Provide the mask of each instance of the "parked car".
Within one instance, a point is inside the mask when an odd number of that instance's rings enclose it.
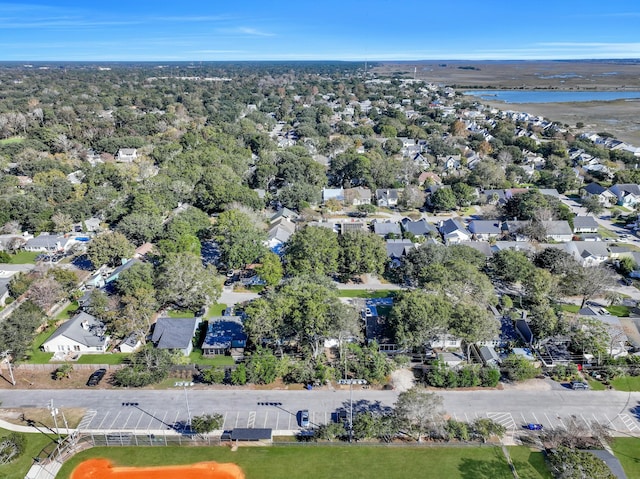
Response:
[[[532,423],[528,423],[523,427],[529,430],[543,430],[543,426],[542,424]]]
[[[87,382],[87,386],[97,386],[103,378],[107,372],[106,369],[101,368],[93,372],[89,378]]]
[[[309,411],[307,410],[303,410],[299,411],[299,423],[300,427],[305,428],[309,427]]]
[[[580,389],[584,390],[588,390],[589,388],[589,384],[585,382],[579,381],[572,381],[571,384],[572,389],[576,390]]]

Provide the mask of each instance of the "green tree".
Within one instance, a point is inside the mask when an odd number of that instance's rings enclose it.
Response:
[[[586,209],[587,213],[595,216],[599,216],[604,210],[604,207],[596,196],[588,196],[583,198],[582,198],[581,202],[582,206]]]
[[[329,275],[338,271],[340,248],[337,236],[332,230],[322,227],[307,226],[295,233],[285,245],[285,263],[288,274],[297,276],[306,274]]]
[[[247,372],[246,367],[243,362],[236,367],[236,368],[231,371],[231,384],[240,386],[246,384],[247,380]]]
[[[329,422],[331,423],[322,424],[318,425],[314,430],[314,436],[315,440],[326,440],[330,442],[336,439],[344,438],[347,434],[344,424]]]
[[[564,279],[560,285],[563,292],[568,295],[579,295],[582,299],[580,307],[584,307],[586,301],[604,292],[613,282],[613,277],[611,272],[604,266],[586,266],[576,265],[571,271],[567,272]]]
[[[260,260],[260,266],[256,267],[256,272],[265,282],[268,287],[272,287],[279,284],[283,277],[283,267],[280,258],[276,253],[269,252],[264,254]]]
[[[263,243],[266,239],[266,235],[262,229],[258,228],[249,215],[238,210],[229,210],[220,214],[213,228],[214,238],[219,244],[222,261],[226,264],[228,268],[235,269],[243,267],[247,264],[253,263],[266,252],[266,248]]]
[[[142,291],[155,294],[154,281],[155,277],[154,268],[151,263],[136,262],[135,264],[121,273],[115,283],[115,289],[121,296],[130,295],[135,296],[140,295]]]
[[[532,273],[533,266],[526,253],[512,249],[504,249],[495,253],[490,260],[489,268],[493,276],[507,282],[514,284],[524,280]]]
[[[158,290],[158,296],[166,304],[173,304],[182,309],[196,311],[203,306],[215,303],[221,292],[222,281],[215,268],[210,265],[204,266],[200,258],[188,253],[176,253],[165,258],[159,268],[156,278],[156,286]]]
[[[529,361],[526,358],[512,354],[504,359],[501,366],[504,373],[509,380],[514,381],[522,381],[534,378],[538,373],[538,369]]]
[[[385,242],[381,237],[372,233],[362,232],[347,232],[339,236],[338,241],[341,249],[339,259],[341,273],[347,277],[351,277],[365,273],[371,273],[381,275],[384,271],[388,259],[387,256]]]
[[[449,324],[452,311],[450,302],[442,296],[427,293],[420,290],[414,290],[401,293],[392,310],[389,320],[396,342],[404,347],[415,348],[422,348],[427,343],[446,330]]]
[[[436,192],[431,195],[431,204],[435,212],[442,211],[450,211],[456,208],[457,200],[455,195],[451,188],[446,188],[442,187],[444,188],[439,188]]]
[[[559,446],[549,454],[549,463],[555,477],[559,479],[582,479],[587,478],[610,479],[615,479],[616,477],[603,460],[588,452],[569,448],[564,446]]]
[[[148,345],[148,346],[133,354],[128,365],[115,371],[113,375],[114,384],[123,387],[142,387],[159,382],[167,378],[169,373],[169,369],[173,363],[173,356],[169,350],[161,349]]]
[[[147,242],[151,242],[158,238],[162,230],[162,216],[147,214],[136,211],[120,219],[115,230],[125,235],[133,244],[139,246]]]
[[[61,380],[66,378],[70,378],[73,371],[73,366],[70,364],[63,364],[56,369],[54,375],[55,373],[55,379],[57,380]]]
[[[398,423],[399,427],[403,432],[417,441],[421,442],[423,436],[440,426],[444,421],[443,413],[442,409],[443,401],[442,397],[434,393],[428,392],[421,388],[414,387],[399,394],[398,398],[394,406],[394,415]]]
[[[93,265],[97,268],[104,264],[114,267],[120,265],[123,258],[131,258],[134,252],[134,247],[122,233],[118,232],[108,232],[99,235],[90,242],[87,248],[87,254]]]
[[[493,436],[497,436],[498,438],[502,438],[506,432],[506,428],[502,425],[489,418],[476,418],[471,425],[473,435],[481,438],[484,443],[487,439]]]
[[[449,326],[451,332],[456,336],[464,341],[467,346],[467,360],[470,361],[470,349],[471,345],[483,341],[487,341],[499,335],[499,323],[493,315],[485,307],[472,304],[459,303],[455,305]]]
[[[195,416],[191,420],[191,430],[196,433],[202,435],[208,434],[213,431],[222,429],[224,418],[221,414],[217,413],[215,414],[206,414]]]
[[[279,362],[275,355],[268,349],[259,347],[249,358],[246,368],[248,381],[255,384],[270,384],[274,382],[278,376],[279,370]]]

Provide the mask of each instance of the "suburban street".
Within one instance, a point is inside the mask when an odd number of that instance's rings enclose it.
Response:
[[[0,399],[4,408],[31,407],[45,407],[52,399],[56,408],[84,408],[88,411],[78,428],[85,431],[171,431],[188,422],[188,418],[206,413],[222,413],[225,419],[224,429],[232,429],[238,427],[272,428],[276,431],[298,430],[296,413],[300,410],[309,409],[311,426],[335,420],[337,411],[350,411],[350,390],[319,389],[310,391],[203,390],[178,387],[174,390],[99,390],[85,391],[63,390],[1,391]],[[640,394],[614,391],[575,391],[556,385],[548,390],[437,391],[444,398],[444,408],[447,414],[459,420],[470,421],[478,417],[489,417],[504,425],[509,430],[514,431],[529,423],[542,423],[546,429],[565,429],[573,423],[590,427],[594,421],[611,428],[615,435],[640,435]],[[367,410],[384,411],[391,407],[397,398],[397,391],[364,390],[359,387],[352,391],[354,412]]]

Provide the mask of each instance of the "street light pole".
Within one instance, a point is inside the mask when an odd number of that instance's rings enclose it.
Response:
[[[183,385],[184,390],[185,394],[186,408],[187,406],[188,421],[187,425],[189,429],[190,432],[191,428],[191,415],[188,398],[187,388],[187,384],[186,381]]]
[[[61,438],[60,432],[58,427],[57,418],[57,414],[58,410],[54,407],[53,403],[53,399],[50,400],[49,408],[51,412],[51,414],[53,418],[54,424],[58,438],[58,442],[60,442]]]

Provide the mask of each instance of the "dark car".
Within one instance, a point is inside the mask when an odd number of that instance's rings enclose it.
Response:
[[[95,371],[94,371],[89,378],[87,384],[87,386],[97,386],[103,378],[107,372],[106,369],[99,369]]]
[[[523,427],[529,430],[543,430],[543,426],[542,424],[530,423],[528,424],[527,424]]]

